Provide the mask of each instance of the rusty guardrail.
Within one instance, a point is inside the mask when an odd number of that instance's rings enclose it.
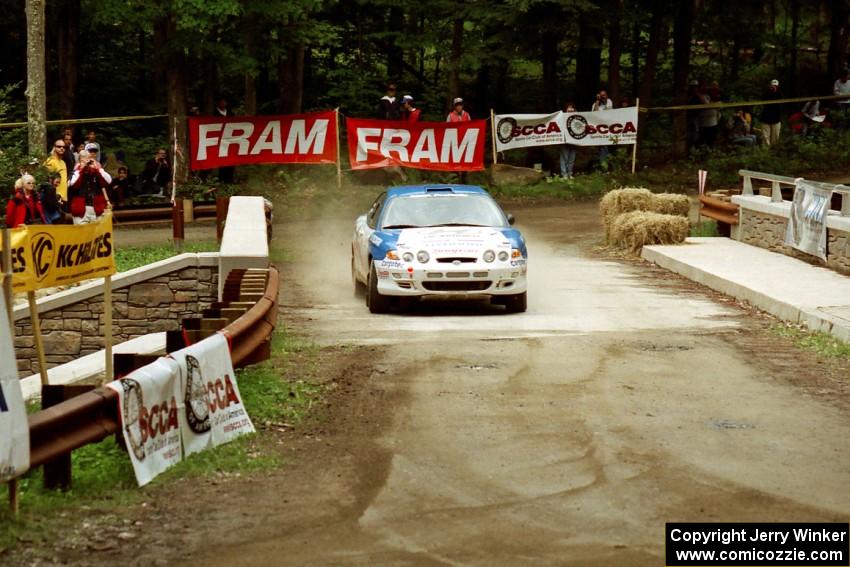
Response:
[[[56,459],[60,458],[85,445],[101,441],[119,430],[118,394],[108,387],[99,387],[29,416],[30,442],[30,467],[35,468]],[[276,325],[279,284],[279,272],[275,267],[269,267],[264,293],[253,306],[246,310],[244,314],[219,331],[226,335],[231,348],[234,367],[242,367],[267,359],[270,353],[270,340]]]
[[[150,206],[128,207],[117,208],[113,210],[113,220],[117,223],[142,222],[163,222],[172,220],[173,208],[170,204],[162,206]],[[193,214],[195,218],[216,218],[216,204],[204,204],[193,206]]]
[[[706,196],[699,196],[700,207],[699,213],[703,216],[731,225],[737,225],[739,221],[738,214],[739,209],[738,205],[715,198]]]

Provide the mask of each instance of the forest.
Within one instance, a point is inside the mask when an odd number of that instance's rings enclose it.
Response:
[[[443,120],[454,96],[463,97],[472,116],[486,118],[490,112],[545,112],[560,109],[566,99],[575,102],[579,110],[588,109],[602,87],[612,100],[640,98],[641,108],[686,103],[689,81],[717,82],[724,101],[759,100],[771,80],[778,79],[785,97],[832,95],[832,85],[847,63],[849,4],[846,0],[690,0],[478,0],[461,3],[444,0],[423,0],[408,4],[385,0],[49,0],[45,2],[45,51],[48,119],[168,114],[173,121],[196,107],[200,113],[211,113],[218,98],[226,97],[237,114],[273,114],[337,108],[349,116],[371,116],[388,80],[397,81],[400,94],[412,95],[426,120]],[[27,28],[26,5],[34,0],[4,0],[0,57],[0,121],[26,120]],[[650,112],[646,117],[646,151],[668,152],[684,157],[684,112]],[[128,139],[167,135],[168,127],[162,119],[122,123],[113,134]],[[5,147],[14,142],[8,129],[0,141]]]

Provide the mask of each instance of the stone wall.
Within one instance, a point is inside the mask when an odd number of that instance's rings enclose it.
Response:
[[[750,209],[741,209],[740,241],[800,259],[815,265],[824,265],[823,261],[818,258],[799,251],[784,244],[784,240],[788,218]],[[850,233],[830,227],[827,231],[827,259],[826,266],[841,273],[850,275]]]
[[[113,336],[115,344],[147,334],[178,329],[181,318],[199,314],[217,299],[218,274],[217,259],[206,255],[185,254],[180,257],[155,264],[149,271],[144,268],[116,276],[113,280]],[[40,321],[48,368],[74,360],[82,356],[96,352],[104,347],[103,330],[103,282],[67,290],[39,300]],[[23,377],[40,372],[28,308],[15,308],[15,335],[14,343],[19,373]]]

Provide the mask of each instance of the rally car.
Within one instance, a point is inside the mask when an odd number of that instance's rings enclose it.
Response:
[[[436,296],[490,297],[491,303],[503,304],[508,312],[525,312],[527,304],[527,248],[522,234],[512,227],[514,220],[511,215],[506,215],[492,197],[481,187],[462,185],[416,185],[391,188],[377,198],[368,212],[356,220],[352,244],[351,269],[355,291],[365,295],[367,305],[372,313],[388,312],[401,298]]]

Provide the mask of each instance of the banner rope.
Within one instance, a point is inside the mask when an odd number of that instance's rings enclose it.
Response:
[[[156,115],[147,115],[116,117],[87,118],[79,119],[58,119],[45,121],[45,125],[54,125],[100,123],[104,123],[130,121],[150,119],[167,118],[169,114],[158,114]],[[0,123],[0,129],[16,128],[29,126],[27,120],[22,122]]]

